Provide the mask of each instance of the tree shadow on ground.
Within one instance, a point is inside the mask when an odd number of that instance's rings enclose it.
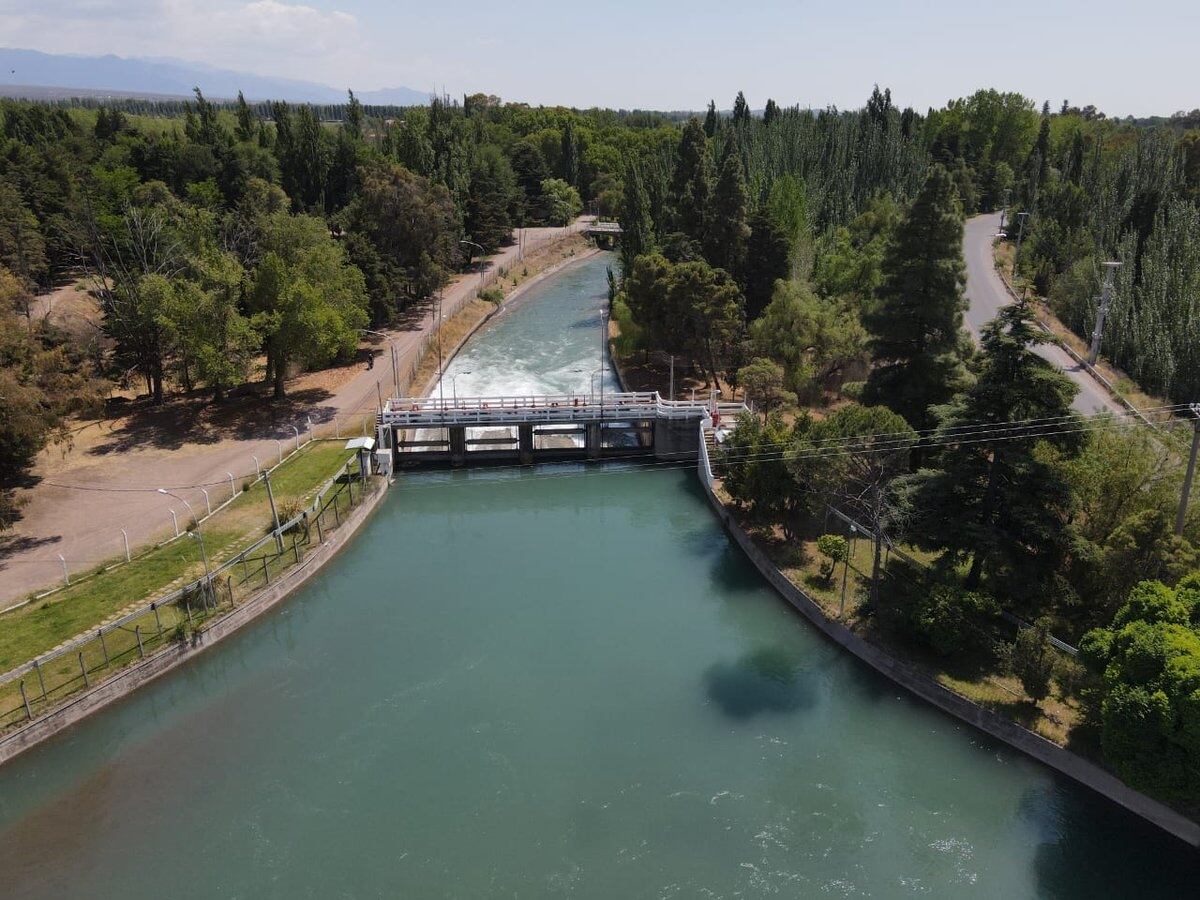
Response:
[[[48,545],[61,542],[61,535],[38,537],[11,534],[0,538],[0,571],[6,568],[5,561],[13,556]]]
[[[269,439],[286,440],[295,438],[294,425],[303,431],[307,418],[318,424],[331,420],[336,411],[333,407],[319,405],[333,395],[322,387],[294,391],[282,400],[267,399],[253,389],[240,390],[219,404],[199,392],[169,400],[158,407],[145,401],[113,405],[123,420],[105,439],[88,450],[89,454],[102,456],[144,447],[176,449],[188,444],[211,444],[226,440]]]

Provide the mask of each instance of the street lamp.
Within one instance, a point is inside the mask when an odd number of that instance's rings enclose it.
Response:
[[[205,545],[199,520],[195,516],[191,506],[185,498],[167,489],[160,488],[156,491],[161,494],[175,498],[184,504],[192,518],[196,527],[195,532],[189,532],[189,534],[193,534],[199,541],[205,572],[206,583],[211,587],[211,573]]]
[[[1015,289],[1015,282],[1018,275],[1018,267],[1024,230],[1026,222],[1030,214],[1023,211],[1016,214],[1019,220],[1018,238],[1014,254],[1013,270],[1012,275]]]
[[[475,248],[480,251],[480,284],[479,291],[482,292],[484,279],[484,269],[482,257],[486,255],[486,251],[484,247],[472,241],[466,240],[461,240],[458,242],[462,245],[467,245]]]
[[[466,370],[451,375],[452,393],[453,402],[457,407],[456,379],[461,375],[467,375],[472,374],[472,370]]]
[[[854,542],[857,531],[857,526],[852,523],[850,527],[851,533],[851,538],[848,547],[844,570],[839,610],[839,620],[844,614],[845,600],[848,576],[848,571],[854,548]]]

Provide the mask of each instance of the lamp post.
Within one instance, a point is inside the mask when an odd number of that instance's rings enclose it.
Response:
[[[394,345],[391,341],[390,336],[385,333],[376,330],[368,329],[359,329],[360,333],[370,334],[382,338],[387,341],[390,354],[390,359],[393,377],[393,385],[395,390],[399,392],[398,369],[398,361]]]
[[[196,527],[194,532],[189,532],[189,534],[193,534],[199,542],[204,566],[206,583],[211,587],[211,574],[200,522],[195,516],[191,506],[186,499],[178,494],[163,488],[160,488],[156,491],[161,494],[175,498],[184,504],[188,511]]]
[[[1018,238],[1015,250],[1012,274],[1015,288],[1015,281],[1018,276],[1018,267],[1025,224],[1030,214],[1023,211],[1016,214],[1019,220]]]
[[[457,402],[456,379],[461,375],[467,375],[472,374],[472,370],[467,370],[465,371],[457,372],[451,376],[452,390],[452,399],[455,406],[457,407]]]
[[[848,548],[844,567],[843,580],[839,609],[839,620],[844,614],[845,601],[848,577],[848,572],[854,548],[854,542],[857,531],[857,527],[851,524],[851,537]]]
[[[458,242],[462,245],[467,245],[475,248],[480,251],[480,280],[479,293],[482,293],[484,280],[484,269],[482,257],[486,255],[486,250],[480,245],[472,241],[466,240],[461,240]]]
[[[1098,304],[1096,320],[1090,343],[1088,359],[1089,364],[1094,365],[1097,361],[1101,345],[1103,330],[1114,288],[1115,270],[1121,266],[1121,262],[1113,261],[1108,261],[1103,264],[1106,269],[1101,296]]]

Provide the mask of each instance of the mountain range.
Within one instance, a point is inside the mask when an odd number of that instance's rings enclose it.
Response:
[[[175,59],[122,58],[114,55],[94,56],[51,54],[26,49],[0,48],[0,95],[38,99],[78,96],[105,96],[186,97],[197,85],[210,99],[233,99],[241,89],[247,100],[281,100],[291,102],[338,103],[346,101],[346,90],[308,81],[257,75],[213,67],[205,64]],[[355,92],[361,102],[368,104],[409,106],[429,103],[430,93],[404,87]]]

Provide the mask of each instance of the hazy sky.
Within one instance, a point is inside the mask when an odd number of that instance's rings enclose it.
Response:
[[[891,87],[896,103],[924,108],[988,85],[1017,91],[1039,101],[1093,103],[1111,115],[1168,113],[1200,106],[1200,0],[1069,0],[883,2],[879,0],[771,2],[767,0],[563,0],[392,2],[385,0],[207,0],[0,0],[0,46],[90,54],[182,58],[230,68],[365,89],[403,85],[420,90],[444,87],[453,94],[480,90],[528,102],[670,109],[703,107],[711,96],[726,108],[739,88],[757,109],[769,96],[783,104],[860,106],[875,83]]]

